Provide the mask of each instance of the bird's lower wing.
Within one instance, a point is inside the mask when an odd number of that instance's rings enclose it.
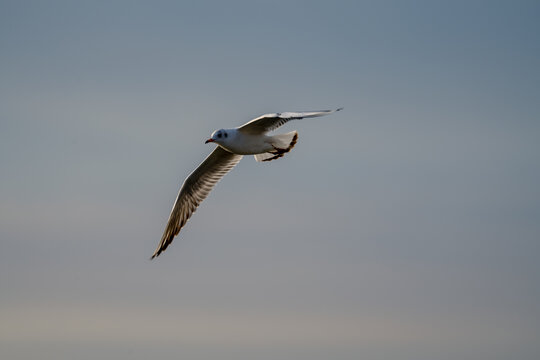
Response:
[[[242,159],[242,155],[233,154],[218,146],[186,179],[179,192],[160,242],[157,248],[151,258],[156,257],[170,245],[173,239],[180,231],[195,211],[199,205],[208,195],[214,186]]]
[[[341,108],[334,110],[327,110],[307,112],[289,112],[266,114],[252,120],[238,128],[239,131],[252,134],[262,134],[276,129],[291,120],[324,116],[343,109]]]

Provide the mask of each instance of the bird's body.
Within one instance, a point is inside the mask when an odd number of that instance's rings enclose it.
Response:
[[[272,136],[262,135],[256,135],[242,132],[236,128],[232,129],[224,129],[228,135],[219,145],[226,150],[235,154],[244,155],[253,155],[271,151],[274,150],[272,143]]]
[[[222,129],[215,131],[205,143],[214,142],[218,145],[210,155],[186,178],[179,192],[160,242],[152,257],[156,257],[165,250],[188,220],[201,202],[205,199],[215,184],[239,162],[244,155],[254,155],[257,161],[270,161],[281,157],[295,146],[298,138],[298,133],[294,131],[288,133],[275,135],[267,135],[267,133],[281,126],[290,120],[323,116],[341,109],[310,112],[292,112],[268,114],[258,117],[239,127],[231,129]]]

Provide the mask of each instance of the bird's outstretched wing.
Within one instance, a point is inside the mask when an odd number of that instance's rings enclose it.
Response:
[[[307,112],[289,112],[266,114],[254,119],[236,129],[242,132],[252,134],[262,134],[276,129],[291,120],[324,116],[343,109],[343,107],[335,110],[327,110]]]
[[[155,258],[169,246],[174,238],[192,215],[200,204],[207,196],[215,185],[218,182],[242,159],[242,155],[234,154],[225,150],[218,145],[215,150],[187,177],[182,186],[171,212],[167,225],[157,248],[151,258]]]

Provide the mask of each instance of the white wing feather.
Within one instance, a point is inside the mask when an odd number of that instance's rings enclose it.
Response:
[[[252,134],[262,134],[276,129],[291,120],[324,116],[343,109],[343,107],[335,110],[327,110],[307,112],[289,112],[266,114],[254,119],[236,129],[242,132]]]
[[[218,146],[186,179],[179,192],[160,242],[151,259],[157,256],[167,248],[189,219],[196,210],[199,205],[208,195],[214,186],[241,160],[243,156],[231,153]]]

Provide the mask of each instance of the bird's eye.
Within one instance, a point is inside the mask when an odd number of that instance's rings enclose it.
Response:
[[[224,133],[224,137],[227,138],[228,134],[227,136],[227,133]]]
[[[219,133],[217,134],[218,138],[221,138],[223,136],[221,135],[223,134]]]

